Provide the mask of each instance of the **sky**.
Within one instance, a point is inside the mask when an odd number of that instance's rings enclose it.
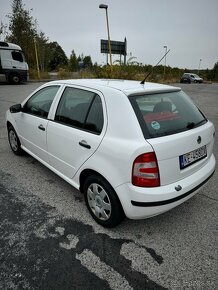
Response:
[[[108,4],[108,9],[110,36],[111,40],[123,41],[126,36],[127,42],[127,61],[132,55],[138,63],[155,65],[165,53],[165,45],[170,51],[165,59],[168,66],[191,69],[204,69],[208,68],[211,69],[218,60],[218,0],[101,0],[63,0],[59,1],[49,0],[22,0],[26,10],[31,10],[31,15],[38,21],[38,31],[43,31],[50,41],[57,41],[69,58],[72,50],[74,50],[77,56],[82,54],[91,56],[93,63],[96,62],[101,65],[105,64],[106,60],[106,55],[100,53],[100,39],[107,39],[106,13],[104,9],[99,9],[99,4]],[[7,14],[11,13],[11,0],[0,0],[0,19],[4,24],[8,24]],[[119,59],[119,55],[112,55],[113,62]],[[164,66],[164,59],[162,63]]]

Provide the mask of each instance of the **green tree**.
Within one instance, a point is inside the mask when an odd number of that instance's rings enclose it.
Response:
[[[34,63],[35,63],[34,44],[34,38],[37,34],[36,26],[36,22],[30,14],[30,11],[25,9],[25,7],[21,0],[13,0],[12,3],[12,13],[8,15],[9,21],[9,34],[7,38],[7,41],[15,43],[21,46],[26,56],[28,62],[30,66]]]
[[[139,65],[139,62],[136,61],[137,57],[131,56],[127,61],[127,65]]]
[[[4,41],[5,37],[6,39],[7,31],[7,27],[1,20],[0,25],[0,40],[3,41]]]
[[[48,68],[51,70],[56,70],[61,67],[67,66],[68,64],[68,60],[65,53],[61,47],[57,42],[49,42],[47,48],[48,48],[50,52],[49,51],[48,62]]]
[[[83,60],[84,56],[82,52],[81,57],[80,55],[77,57],[78,65],[79,70],[83,68],[84,67],[83,64]]]
[[[69,70],[72,71],[77,71],[78,69],[78,60],[74,51],[73,49],[72,52],[70,56],[69,63]]]
[[[79,55],[77,58],[78,63],[82,61],[83,61],[83,52],[81,56]]]
[[[83,58],[83,62],[84,68],[92,68],[93,64],[91,58],[91,56],[86,56]]]
[[[218,62],[216,62],[212,71],[212,79],[214,80],[218,80]]]
[[[39,62],[40,70],[45,71],[49,70],[48,69],[48,61],[49,61],[48,57],[50,53],[48,46],[49,40],[45,35],[43,32],[40,32],[35,38],[37,51],[38,53]]]

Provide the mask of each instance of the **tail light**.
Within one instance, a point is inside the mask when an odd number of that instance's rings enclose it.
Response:
[[[132,173],[132,184],[136,186],[143,187],[156,187],[160,186],[160,179],[158,166],[156,156],[154,152],[150,152],[141,155],[136,158],[133,164]]]

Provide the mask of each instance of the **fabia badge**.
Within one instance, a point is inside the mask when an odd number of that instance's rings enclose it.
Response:
[[[201,142],[201,136],[198,136],[197,141],[198,144],[202,143]]]

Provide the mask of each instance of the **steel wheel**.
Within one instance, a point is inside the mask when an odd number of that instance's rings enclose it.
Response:
[[[125,216],[119,199],[118,198],[116,193],[111,185],[102,177],[98,175],[92,175],[87,177],[83,186],[82,187],[85,197],[86,204],[89,211],[96,222],[105,227],[109,228],[117,226],[122,221]]]
[[[23,153],[23,151],[21,147],[20,141],[16,133],[15,129],[11,126],[9,126],[8,131],[8,138],[10,146],[14,154],[18,155],[22,155]]]
[[[18,140],[16,134],[13,130],[10,130],[9,133],[9,140],[11,147],[13,151],[17,151],[18,149]]]
[[[101,220],[106,221],[110,218],[111,214],[111,204],[109,196],[103,188],[103,187],[96,183],[92,183],[88,188],[87,195],[88,202],[91,209],[93,213],[97,218]]]
[[[21,80],[21,78],[18,74],[12,73],[9,77],[9,82],[13,84],[20,84]]]

